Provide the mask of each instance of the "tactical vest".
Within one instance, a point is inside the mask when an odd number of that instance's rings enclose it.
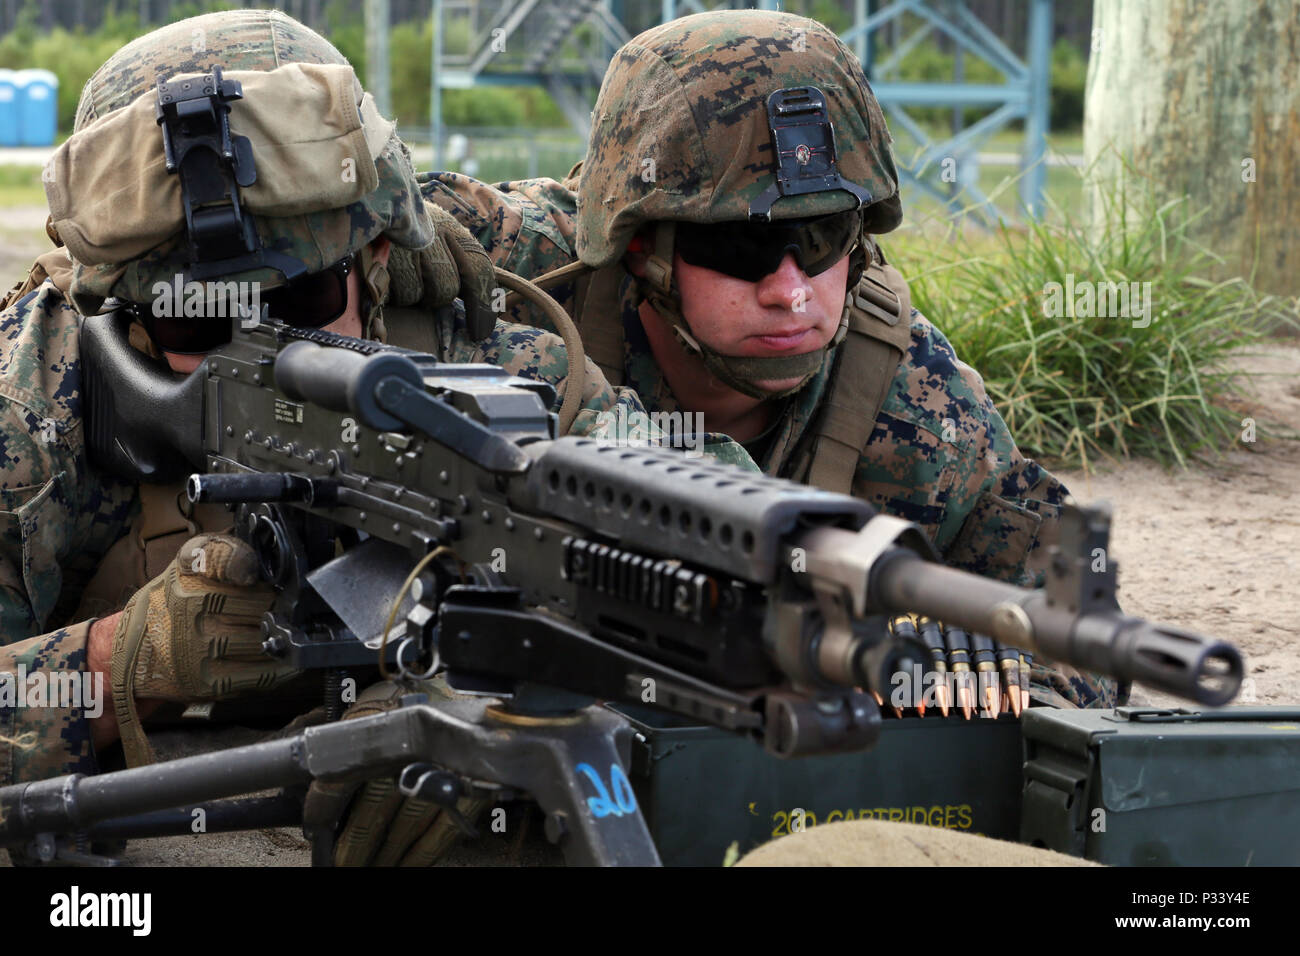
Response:
[[[850,494],[857,466],[891,386],[898,365],[909,348],[911,303],[907,282],[875,246],[871,264],[851,294],[847,333],[838,350],[826,393],[816,418],[787,460],[779,463],[775,471],[784,477],[832,491]],[[574,316],[589,358],[597,364],[612,385],[624,385],[624,337],[618,290],[626,271],[619,264],[587,273],[575,280]]]
[[[85,588],[73,622],[106,616],[121,609],[135,592],[162,573],[176,556],[185,542],[198,533],[230,531],[233,527],[233,515],[223,504],[190,505],[182,481],[167,485],[141,483],[139,490],[141,509],[127,533],[108,549]]]

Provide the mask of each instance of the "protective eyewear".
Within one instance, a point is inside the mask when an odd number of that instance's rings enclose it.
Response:
[[[675,249],[687,263],[754,283],[776,271],[788,252],[793,254],[801,270],[811,278],[826,271],[850,253],[859,239],[861,216],[857,209],[843,212],[809,219],[779,220],[768,223],[734,222],[711,224],[678,223],[676,231]]]
[[[231,341],[231,320],[250,304],[236,296],[233,303],[227,298],[233,283],[212,282],[205,287],[221,297],[206,299],[203,316],[183,316],[183,309],[172,307],[172,316],[158,317],[151,304],[135,304],[136,316],[160,350],[180,354],[204,354]],[[261,293],[251,301],[259,304],[262,316],[279,319],[299,328],[321,328],[338,319],[346,310],[348,302],[348,275],[352,271],[354,256],[349,256],[327,269],[301,277],[285,285]]]

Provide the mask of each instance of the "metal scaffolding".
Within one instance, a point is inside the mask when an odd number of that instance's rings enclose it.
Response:
[[[903,178],[955,210],[964,210],[986,223],[1006,215],[978,187],[977,147],[993,134],[1018,119],[1024,123],[1019,194],[1023,210],[1035,216],[1041,209],[1048,116],[1053,0],[1030,0],[1025,57],[1018,56],[973,15],[962,0],[851,0],[853,23],[840,37],[856,52],[880,102],[896,129],[904,130],[919,146],[914,156],[896,156]],[[630,38],[622,0],[432,0],[434,23],[431,122],[434,168],[444,161],[441,91],[486,85],[539,86],[547,90],[583,141],[590,132],[590,109],[612,53]],[[920,83],[898,81],[900,64],[917,45],[939,32],[954,43],[956,71],[953,81]],[[907,113],[909,107],[954,108],[953,134],[937,140]],[[875,57],[877,33],[888,25],[901,37],[904,15],[921,21],[882,61]],[[660,22],[733,4],[704,5],[697,0],[660,0]],[[1003,82],[975,84],[963,82],[965,57],[975,56],[993,66]],[[445,27],[456,20],[468,25],[468,48],[456,51],[444,49]],[[970,126],[962,125],[962,111],[973,106],[992,110]],[[753,6],[778,10],[779,0],[758,0]]]

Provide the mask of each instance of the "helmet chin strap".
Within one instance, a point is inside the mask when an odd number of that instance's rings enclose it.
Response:
[[[647,256],[644,276],[636,278],[638,289],[660,316],[669,323],[676,338],[687,353],[698,358],[717,379],[742,394],[762,400],[787,397],[801,390],[820,371],[827,352],[842,341],[848,330],[848,318],[852,295],[847,293],[837,332],[825,348],[796,355],[764,357],[725,355],[702,342],[692,331],[682,312],[680,291],[673,278],[673,250],[675,223],[661,220],[655,227],[652,246]],[[849,289],[856,285],[865,267],[864,247],[860,242],[852,254]],[[780,390],[763,389],[758,382],[798,379],[796,385]]]
[[[356,252],[357,264],[362,284],[367,295],[363,298],[362,337],[382,342],[386,342],[386,329],[383,319],[383,306],[388,294],[390,282],[390,276],[385,263],[375,259],[372,249],[372,245],[368,243]]]
[[[820,349],[792,356],[754,357],[724,355],[698,341],[690,333],[684,319],[679,323],[671,323],[674,335],[688,353],[698,357],[715,378],[737,391],[758,399],[769,399],[786,397],[800,391],[822,367],[826,350]],[[758,382],[783,380],[797,378],[797,383],[787,389],[771,390],[760,387]]]

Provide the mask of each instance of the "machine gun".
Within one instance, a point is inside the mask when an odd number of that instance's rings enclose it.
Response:
[[[190,807],[204,806],[210,831],[301,823],[301,795],[309,781],[397,775],[402,792],[451,805],[469,789],[509,788],[535,798],[569,863],[652,864],[659,860],[625,773],[632,729],[598,701],[632,701],[750,736],[781,758],[867,749],[879,734],[880,713],[872,692],[888,696],[891,675],[929,660],[925,645],[890,635],[888,617],[905,611],[938,618],[1067,663],[1214,705],[1229,702],[1241,684],[1243,661],[1231,645],[1119,613],[1113,564],[1094,572],[1094,549],[1107,547],[1108,513],[1070,507],[1043,589],[1032,591],[944,567],[919,528],[849,497],[682,456],[669,449],[554,437],[553,389],[485,365],[448,365],[427,354],[264,320],[242,329],[181,382],[127,344],[128,314],[87,318],[81,336],[89,441],[99,465],[140,480],[187,478],[190,500],[228,503],[238,532],[256,548],[279,598],[263,619],[264,650],[303,669],[324,671],[335,717],[340,675],[377,664],[417,678],[445,666],[453,685],[477,695],[435,705],[416,693],[392,713],[316,726],[294,737],[92,777],[75,775],[0,789],[0,843],[51,858],[59,836],[134,836],[189,832]],[[312,832],[314,861],[329,863],[333,833]],[[219,800],[273,786],[286,788],[278,798]]]

